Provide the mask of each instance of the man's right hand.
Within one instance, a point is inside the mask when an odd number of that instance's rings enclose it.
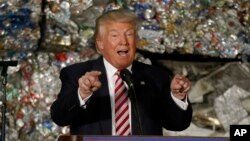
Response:
[[[101,83],[99,79],[99,77],[101,74],[101,72],[99,71],[89,71],[91,72],[87,72],[82,76],[80,77],[78,81],[80,93],[82,99],[84,99],[89,96],[95,91],[101,87]]]

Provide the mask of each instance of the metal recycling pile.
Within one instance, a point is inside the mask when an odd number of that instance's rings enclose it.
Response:
[[[70,64],[96,58],[98,55],[95,51],[92,37],[94,32],[95,24],[95,19],[105,11],[123,7],[127,8],[134,11],[141,23],[138,33],[140,38],[138,45],[139,49],[155,53],[168,53],[177,52],[181,54],[201,54],[199,55],[227,58],[234,58],[239,57],[245,60],[250,53],[250,0],[219,0],[215,1],[207,0],[115,0],[111,3],[106,0],[46,0],[44,14],[41,10],[43,0],[0,0],[0,56],[6,60],[18,60],[18,66],[8,69],[7,102],[7,123],[6,136],[7,140],[24,140],[26,141],[55,140],[58,135],[68,132],[68,128],[61,128],[55,125],[50,119],[49,110],[50,105],[55,98],[60,88],[59,73],[60,69]],[[41,26],[41,18],[45,13],[46,19],[45,26]],[[41,38],[41,32],[44,32],[43,40]],[[36,52],[42,47],[43,51]]]

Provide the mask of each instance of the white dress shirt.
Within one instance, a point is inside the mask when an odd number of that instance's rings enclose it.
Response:
[[[109,91],[111,103],[112,119],[112,135],[115,135],[115,111],[114,107],[115,103],[114,98],[115,80],[115,74],[117,71],[117,69],[113,66],[105,59],[104,60],[104,65],[106,70],[106,74],[108,82]],[[184,101],[180,100],[173,96],[173,95],[171,92],[171,96],[175,102],[181,109],[186,110],[188,106],[187,97]],[[86,108],[86,103],[85,103],[91,96],[91,95],[87,97],[84,99],[82,99],[79,92],[79,87],[78,90],[78,95],[80,102],[80,104],[82,108]],[[129,110],[130,114],[129,120],[130,118],[130,123],[132,123],[131,120],[131,103],[129,99]],[[130,65],[127,69],[131,72],[132,65]],[[126,86],[126,83],[125,84]],[[132,134],[132,131],[131,132]]]

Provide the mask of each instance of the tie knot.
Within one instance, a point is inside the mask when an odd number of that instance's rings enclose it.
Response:
[[[120,76],[120,70],[117,70],[115,73],[115,75]]]
[[[118,71],[116,71],[114,75],[115,77],[115,83],[117,83],[119,79],[120,81],[121,78],[119,69]]]

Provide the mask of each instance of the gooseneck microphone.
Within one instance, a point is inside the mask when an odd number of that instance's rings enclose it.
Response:
[[[124,69],[120,71],[120,74],[123,81],[125,81],[129,88],[128,95],[130,99],[133,110],[134,108],[135,120],[136,118],[138,125],[137,123],[139,134],[139,135],[143,135],[142,128],[142,126],[140,116],[139,114],[137,100],[135,91],[134,82],[132,76],[132,75],[129,70],[125,69]]]
[[[132,77],[132,75],[129,70],[125,69],[124,69],[120,71],[120,73],[122,80],[126,82],[126,83],[130,89],[134,89],[134,83]]]

